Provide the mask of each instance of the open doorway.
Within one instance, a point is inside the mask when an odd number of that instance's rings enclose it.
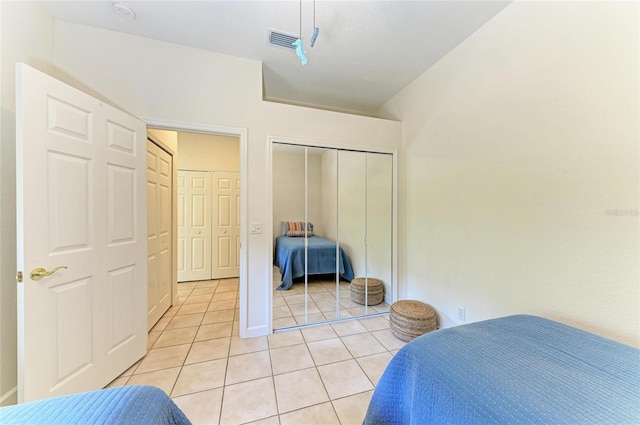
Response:
[[[177,274],[178,282],[199,281],[217,279],[239,278],[240,240],[240,225],[239,214],[241,179],[240,181],[239,138],[234,136],[179,131],[177,135],[178,155],[178,176],[177,180],[178,204],[178,253]]]
[[[210,257],[212,267],[222,268],[228,277],[238,278],[239,288],[239,306],[238,329],[241,338],[247,337],[247,323],[246,316],[247,297],[246,220],[247,215],[246,191],[241,183],[246,182],[247,140],[247,129],[206,125],[202,124],[146,119],[150,133],[166,139],[176,152],[176,159],[173,173],[176,184],[174,192],[175,206],[173,263],[175,267],[173,297],[175,306],[177,302],[179,283],[185,276],[178,276],[178,270],[184,267],[185,253],[179,244],[187,244],[187,239],[181,240],[179,226],[184,216],[184,211],[180,212],[180,201],[178,193],[181,182],[180,175],[189,172],[197,172],[211,181],[212,197],[224,198],[222,211],[223,217],[216,216],[221,210],[219,203],[211,204],[210,217],[218,223],[234,222],[233,229],[216,226],[221,237],[217,238],[215,232],[212,233],[211,244],[203,240],[196,242],[203,246],[209,246],[208,254],[202,251],[202,258]],[[213,191],[213,187],[234,189],[234,193]],[[201,276],[195,280],[219,279],[221,275],[216,274],[211,277]],[[227,249],[222,256],[218,249],[221,244]],[[206,205],[207,200],[203,197],[198,200]]]

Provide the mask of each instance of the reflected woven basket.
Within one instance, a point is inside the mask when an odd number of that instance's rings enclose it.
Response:
[[[390,330],[395,336],[404,341],[410,341],[423,334],[437,329],[437,318],[434,310],[430,305],[414,300],[403,300],[393,303],[390,309]]]
[[[382,280],[373,278],[361,278],[357,277],[352,280],[350,285],[351,293],[351,300],[355,303],[363,305],[377,305],[383,302],[384,298],[384,285]],[[367,297],[367,301],[365,303],[365,296]]]

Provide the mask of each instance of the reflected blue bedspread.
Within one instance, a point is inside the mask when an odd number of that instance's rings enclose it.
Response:
[[[393,424],[640,424],[640,350],[552,321],[535,316],[517,315],[432,332],[415,339],[396,354],[382,376],[372,397],[365,420],[366,425]]]
[[[166,394],[159,388],[148,386],[125,386],[40,400],[7,407],[0,408],[0,423],[5,424],[89,425],[187,425],[192,424],[184,414]]]
[[[274,261],[275,265],[279,267],[282,277],[282,284],[276,289],[281,290],[287,290],[291,288],[293,279],[299,277],[304,276],[305,271],[304,262],[305,260],[304,237],[296,237],[278,236],[276,240]],[[336,243],[315,235],[308,238],[308,274],[327,274],[336,272]],[[352,267],[348,257],[341,247],[340,251],[339,269],[341,277],[350,282],[354,277]]]

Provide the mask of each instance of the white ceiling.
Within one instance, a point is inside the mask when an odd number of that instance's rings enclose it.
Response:
[[[114,13],[112,1],[42,1],[42,6],[57,19],[113,30],[255,60],[263,61],[264,99],[373,116],[380,106],[508,5],[509,1],[480,0],[462,1],[346,1],[315,0],[315,19],[320,32],[313,49],[309,45],[313,29],[314,1],[302,0],[302,34],[309,64],[303,67],[294,51],[267,45],[267,35],[269,28],[293,35],[299,35],[300,19],[300,1],[242,1],[238,0],[194,1],[169,1],[139,0],[115,2],[129,8],[136,14],[133,21]]]

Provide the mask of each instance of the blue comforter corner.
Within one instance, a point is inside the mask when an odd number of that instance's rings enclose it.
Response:
[[[404,424],[640,424],[640,350],[548,319],[525,315],[516,315],[436,331],[423,335],[405,346],[394,356],[377,385],[365,417],[364,425]]]
[[[277,290],[287,290],[291,288],[294,279],[305,275],[305,254],[304,237],[296,237],[278,236],[276,240],[274,262],[279,268],[282,276],[282,282]],[[336,243],[315,235],[308,238],[307,261],[307,274],[323,274],[336,273]],[[340,276],[350,282],[354,277],[352,267],[348,257],[340,246],[339,253],[339,268]]]
[[[0,423],[4,425],[34,425],[38,424],[59,425],[191,425],[190,421],[165,392],[156,387],[148,386],[125,386],[46,399],[0,408]]]

